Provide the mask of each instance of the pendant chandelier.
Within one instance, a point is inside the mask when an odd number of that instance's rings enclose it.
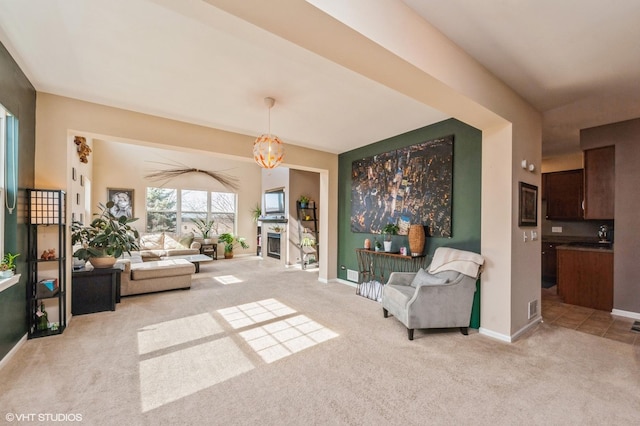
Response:
[[[268,133],[260,136],[255,140],[253,148],[253,157],[257,164],[266,169],[272,169],[278,166],[282,162],[284,155],[284,147],[282,141],[276,136],[271,134],[270,127],[270,111],[275,103],[275,99],[267,96],[264,100],[268,108]]]

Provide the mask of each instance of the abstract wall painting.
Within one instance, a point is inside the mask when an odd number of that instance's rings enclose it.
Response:
[[[368,233],[378,233],[388,222],[399,225],[399,235],[407,235],[410,224],[423,224],[431,237],[452,237],[452,227],[453,143],[453,134],[445,137],[432,140],[358,160],[352,161],[352,195],[351,228],[352,232]]]

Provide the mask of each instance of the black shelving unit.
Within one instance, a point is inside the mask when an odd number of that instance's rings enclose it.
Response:
[[[66,221],[65,215],[66,209],[66,201],[65,192],[61,190],[37,189],[26,189],[26,216],[28,244],[27,253],[28,272],[27,295],[28,339],[60,334],[66,329]],[[49,301],[57,302],[58,316],[57,326],[50,326],[53,318],[49,317],[49,327],[44,330],[39,330],[37,313],[42,300]],[[46,246],[41,248],[38,243],[47,237],[55,238],[57,247]],[[55,247],[55,257],[48,259],[41,259],[41,252]],[[52,289],[48,289],[40,282],[44,279],[55,280],[57,286]]]
[[[262,228],[260,223],[258,223],[257,228],[256,248],[256,256],[261,256],[262,254],[262,232],[261,228]]]
[[[313,262],[318,262],[318,227],[317,208],[314,202],[309,202],[303,207],[300,201],[296,201],[296,205],[298,226],[298,245],[300,252],[301,269],[306,269],[306,266]],[[303,238],[308,237],[312,238],[315,243],[312,247],[303,244]],[[311,259],[311,255],[313,255],[313,259]]]

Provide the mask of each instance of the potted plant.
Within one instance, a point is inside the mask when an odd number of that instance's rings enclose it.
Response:
[[[390,252],[391,250],[392,239],[392,235],[396,235],[399,229],[399,227],[395,224],[389,223],[383,227],[381,231],[385,235],[384,248],[386,252]]]
[[[209,220],[201,218],[193,218],[193,223],[200,233],[204,241],[204,244],[211,244],[210,234],[213,228],[214,222],[213,220]]]
[[[114,203],[110,200],[106,205],[99,203],[100,211],[88,226],[83,226],[77,222],[72,223],[71,245],[81,244],[80,248],[73,253],[74,257],[90,262],[96,268],[105,268],[112,267],[115,263],[116,259],[124,253],[129,253],[133,250],[139,250],[137,241],[139,234],[137,230],[129,225],[138,218],[129,218],[125,216],[115,217],[110,211]]]
[[[258,203],[256,203],[255,208],[254,206],[251,210],[252,219],[254,223],[257,223],[260,219],[262,213],[260,204]]]
[[[304,195],[301,195],[299,198],[300,208],[307,208],[310,200],[308,196]]]
[[[307,235],[308,236],[305,236],[301,239],[300,244],[303,247],[313,247],[315,244],[315,238]]]
[[[7,252],[4,256],[2,261],[0,264],[0,278],[8,278],[14,275],[16,267],[15,260],[20,254],[14,254]]]
[[[230,233],[224,233],[219,236],[219,241],[224,243],[224,256],[228,259],[233,258],[233,250],[235,246],[240,245],[244,249],[250,248],[246,241],[245,237],[237,237]]]
[[[382,249],[382,244],[381,242],[377,240],[377,237],[374,241],[374,249],[377,253],[378,252]]]

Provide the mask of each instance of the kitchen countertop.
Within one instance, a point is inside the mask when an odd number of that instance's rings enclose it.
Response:
[[[556,244],[556,249],[584,251],[613,252],[613,243],[599,243],[598,238],[567,236],[551,236],[547,235],[542,237],[542,241],[546,243],[551,243]]]
[[[566,250],[585,251],[608,252],[613,253],[613,244],[609,243],[585,243],[576,242],[572,243],[559,245],[555,248],[558,250]]]

